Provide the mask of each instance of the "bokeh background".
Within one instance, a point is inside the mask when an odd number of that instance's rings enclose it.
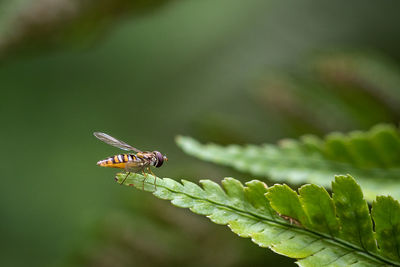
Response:
[[[233,176],[244,181],[256,178],[269,182],[266,177],[254,177],[193,159],[179,150],[174,143],[175,136],[180,134],[192,136],[204,142],[259,144],[310,133],[320,136],[332,131],[364,130],[381,121],[398,124],[400,115],[400,22],[398,1],[349,1],[173,0],[1,0],[0,5],[0,80],[1,98],[0,165],[1,175],[0,198],[0,266],[185,266],[293,266],[294,261],[256,246],[249,240],[238,238],[226,227],[212,224],[205,218],[177,208],[146,193],[120,186],[114,182],[115,170],[96,167],[96,161],[121,151],[95,140],[92,131],[104,131],[141,149],[158,150],[168,155],[169,163],[156,171],[159,176],[197,181],[206,178],[218,181],[227,176]]]

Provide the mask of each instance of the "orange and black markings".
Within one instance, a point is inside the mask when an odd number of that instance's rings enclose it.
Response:
[[[124,169],[126,165],[127,162],[137,161],[139,159],[133,154],[120,154],[105,159],[98,162],[97,165],[104,167],[119,168]]]

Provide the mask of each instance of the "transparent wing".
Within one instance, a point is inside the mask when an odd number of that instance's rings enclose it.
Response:
[[[146,166],[147,165],[140,161],[131,161],[126,163],[125,170],[129,172],[134,172],[134,173],[142,171]]]
[[[93,132],[94,136],[100,140],[108,144],[121,149],[124,150],[128,151],[143,152],[133,147],[128,144],[113,137],[104,133],[98,132]]]

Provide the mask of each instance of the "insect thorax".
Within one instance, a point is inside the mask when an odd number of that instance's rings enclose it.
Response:
[[[156,166],[157,162],[157,158],[155,156],[153,152],[147,151],[143,151],[145,152],[138,152],[135,156],[145,162],[148,162],[150,165],[155,166]]]

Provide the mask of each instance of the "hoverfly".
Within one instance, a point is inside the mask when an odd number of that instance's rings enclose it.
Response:
[[[144,184],[147,178],[147,173],[144,171],[146,170],[150,173],[155,177],[155,176],[149,167],[153,166],[157,168],[162,166],[164,161],[169,159],[158,151],[142,151],[135,148],[124,142],[104,133],[98,132],[93,132],[94,136],[100,140],[108,144],[126,151],[132,151],[136,153],[122,154],[116,155],[97,162],[97,165],[104,167],[108,167],[124,169],[127,173],[124,179],[120,184],[122,185],[125,181],[131,172],[135,173],[142,172],[145,177],[143,181],[143,190],[144,188]],[[156,177],[154,183],[156,188]]]

